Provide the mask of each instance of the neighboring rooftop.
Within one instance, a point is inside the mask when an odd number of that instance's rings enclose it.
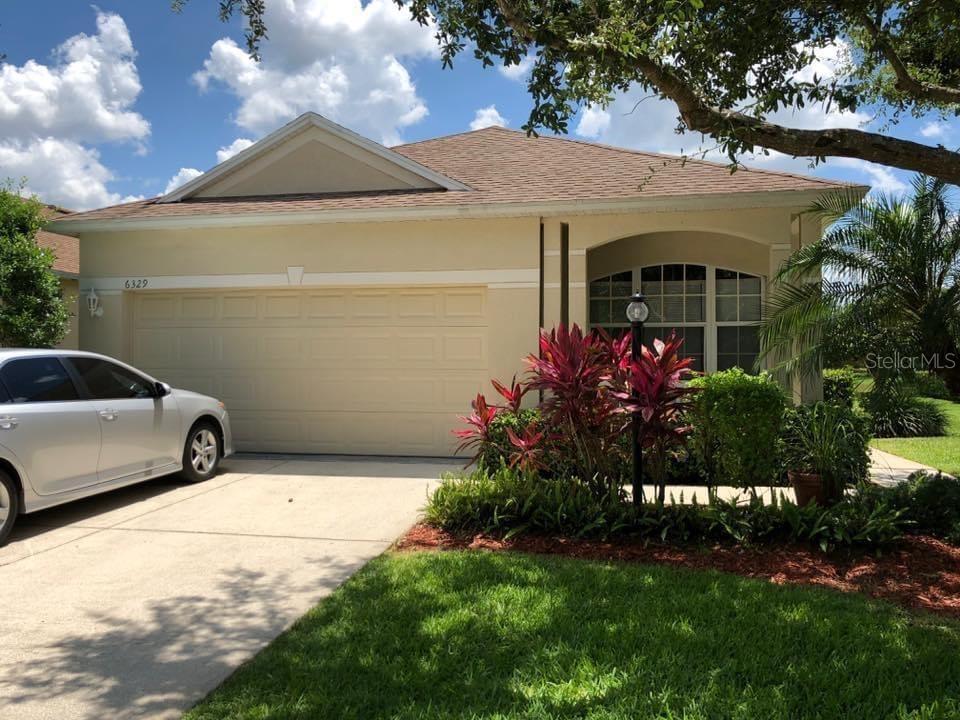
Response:
[[[42,229],[37,235],[36,240],[38,245],[51,250],[54,254],[55,258],[53,266],[54,271],[65,276],[78,276],[80,268],[79,243],[78,238]],[[49,220],[55,220],[71,215],[71,211],[52,205],[47,205],[44,211],[44,216]]]
[[[74,222],[109,220],[146,220],[178,217],[377,210],[434,209],[501,205],[604,202],[676,198],[696,199],[749,193],[760,196],[804,191],[814,193],[852,185],[818,178],[768,170],[740,169],[732,173],[724,164],[633,150],[551,136],[528,137],[526,133],[493,127],[394,147],[383,152],[403,157],[464,185],[467,189],[420,188],[282,195],[246,195],[238,197],[198,197],[189,195],[174,202],[151,199],[71,215],[63,230]],[[253,167],[257,145],[247,150],[246,167]],[[216,171],[223,175],[223,165]]]

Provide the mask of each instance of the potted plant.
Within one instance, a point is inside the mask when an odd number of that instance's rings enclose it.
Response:
[[[865,420],[852,409],[831,403],[819,402],[811,405],[797,407],[789,412],[785,426],[783,445],[784,460],[789,480],[794,489],[798,505],[804,506],[814,501],[821,505],[828,505],[841,499],[847,486],[865,479],[869,468],[868,439]]]

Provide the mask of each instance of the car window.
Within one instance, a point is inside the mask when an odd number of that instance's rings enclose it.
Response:
[[[58,358],[54,357],[32,357],[9,361],[0,368],[0,379],[11,397],[12,402],[48,402],[78,400],[79,395],[75,386]]]
[[[86,386],[92,399],[100,400],[142,398],[152,397],[155,393],[151,382],[145,378],[114,363],[96,358],[82,357],[70,357],[66,360],[74,367]]]

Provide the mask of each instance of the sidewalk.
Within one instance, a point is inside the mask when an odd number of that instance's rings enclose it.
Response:
[[[871,468],[870,472],[872,481],[878,485],[889,486],[906,481],[913,472],[920,471],[925,471],[936,474],[937,470],[929,466],[906,459],[901,457],[875,448],[871,448]]]
[[[937,469],[871,447],[871,461],[870,476],[873,483],[883,486],[890,486],[906,481],[910,475],[919,470],[936,474]],[[676,503],[691,504],[695,498],[698,503],[704,504],[708,502],[708,494],[706,486],[687,486],[669,485],[667,489],[667,501]],[[749,499],[749,492],[739,488],[727,486],[716,487],[717,497],[726,500],[745,501]],[[758,487],[757,492],[768,504],[774,492],[792,501],[795,497],[791,487]],[[655,490],[652,485],[644,485],[645,498],[650,499],[654,497]],[[628,484],[625,488],[630,493],[633,488]]]

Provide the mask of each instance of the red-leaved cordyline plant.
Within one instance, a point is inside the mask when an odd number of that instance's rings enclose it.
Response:
[[[490,434],[491,424],[498,411],[497,407],[488,405],[486,399],[482,393],[478,393],[477,397],[472,403],[472,413],[468,416],[459,416],[460,420],[466,423],[471,427],[464,429],[454,430],[453,434],[461,441],[456,449],[457,454],[466,450],[470,450],[474,453],[467,465],[468,467],[478,461],[485,447],[490,441]]]
[[[663,503],[665,499],[666,469],[670,451],[683,444],[684,437],[691,429],[683,420],[685,410],[698,388],[691,388],[685,382],[693,375],[691,358],[680,359],[678,354],[683,342],[672,331],[666,342],[655,340],[652,349],[643,345],[640,359],[630,362],[629,385],[631,392],[615,394],[624,404],[624,410],[640,413],[641,426],[639,442],[646,453],[653,479],[658,491],[658,502]]]
[[[613,390],[623,390],[627,388],[629,369],[631,358],[631,347],[632,335],[629,330],[619,337],[613,337],[602,328],[598,328],[593,331],[598,338],[601,345],[602,361],[609,365],[609,376],[606,381]]]
[[[505,386],[495,379],[491,379],[492,384],[496,390],[506,402],[505,408],[513,413],[517,413],[521,410],[522,399],[529,389],[527,386],[517,382],[517,378],[514,374],[509,388]]]
[[[624,426],[623,417],[609,384],[611,374],[610,353],[601,337],[591,333],[586,334],[575,324],[571,327],[561,325],[549,333],[540,331],[539,356],[531,355],[525,360],[529,370],[528,388],[545,392],[540,408],[548,428],[572,444],[581,479],[603,497],[610,491],[610,483],[620,483],[616,473],[617,439]]]
[[[542,457],[544,452],[543,440],[545,435],[543,430],[537,431],[536,423],[532,423],[524,429],[523,435],[518,436],[510,427],[506,428],[507,435],[514,449],[510,457],[510,467],[518,467],[525,472],[543,469]]]

